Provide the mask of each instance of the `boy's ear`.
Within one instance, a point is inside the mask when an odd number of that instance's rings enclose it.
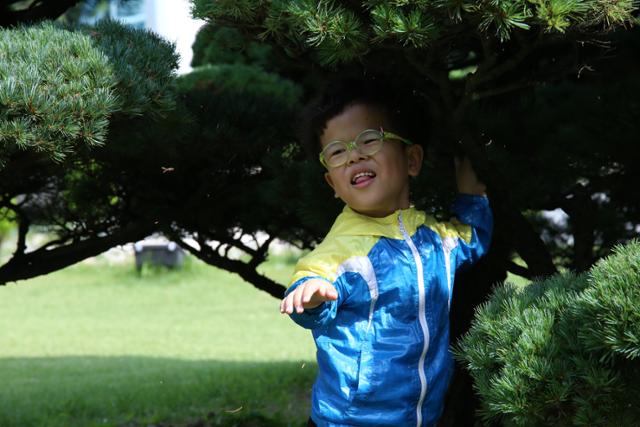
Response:
[[[424,153],[423,146],[416,144],[408,146],[406,149],[407,151],[408,175],[414,177],[419,175],[423,163]]]

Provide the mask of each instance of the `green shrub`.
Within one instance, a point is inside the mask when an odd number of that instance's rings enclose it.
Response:
[[[537,426],[544,425],[567,426],[625,426],[640,425],[640,407],[637,403],[640,385],[640,241],[634,241],[623,247],[617,247],[612,255],[596,264],[588,273],[577,275],[565,273],[522,287],[508,283],[495,289],[488,302],[478,309],[470,331],[454,348],[455,357],[468,367],[474,380],[474,386],[481,400],[480,416],[485,423],[497,422],[507,426]]]

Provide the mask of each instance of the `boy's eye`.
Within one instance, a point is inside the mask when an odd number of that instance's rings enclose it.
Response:
[[[336,147],[328,151],[327,156],[330,157],[334,157],[341,154],[341,153],[345,152],[345,149],[341,147]]]
[[[335,142],[327,147],[325,153],[326,158],[329,158],[334,157],[343,153],[346,151],[346,144],[339,142]]]
[[[371,143],[378,142],[379,140],[379,138],[373,137],[368,137],[362,140],[361,139],[361,143],[366,145]]]
[[[368,130],[360,134],[356,142],[360,145],[368,145],[374,143],[380,142],[382,140],[382,136],[380,132],[373,130]]]

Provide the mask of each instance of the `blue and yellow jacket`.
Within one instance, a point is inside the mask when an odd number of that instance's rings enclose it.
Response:
[[[459,195],[453,208],[456,218],[449,222],[438,222],[432,217],[413,208],[403,209],[381,219],[361,215],[346,207],[338,217],[322,243],[298,262],[288,293],[310,278],[319,278],[332,282],[338,293],[338,299],[291,316],[296,323],[312,330],[317,348],[318,375],[313,388],[311,417],[318,426],[435,426],[443,408],[443,402],[453,368],[453,361],[449,351],[449,310],[455,273],[458,268],[474,262],[488,250],[492,229],[492,217],[487,198],[482,196]]]

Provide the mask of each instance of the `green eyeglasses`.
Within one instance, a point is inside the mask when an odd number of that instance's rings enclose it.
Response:
[[[393,133],[386,132],[381,127],[380,130],[368,129],[364,130],[352,141],[343,141],[337,140],[330,143],[323,149],[319,155],[319,160],[325,168],[337,168],[347,163],[351,151],[355,149],[362,155],[369,156],[373,155],[380,151],[383,145],[385,140],[390,139],[398,140],[408,145],[412,145],[412,142]]]

